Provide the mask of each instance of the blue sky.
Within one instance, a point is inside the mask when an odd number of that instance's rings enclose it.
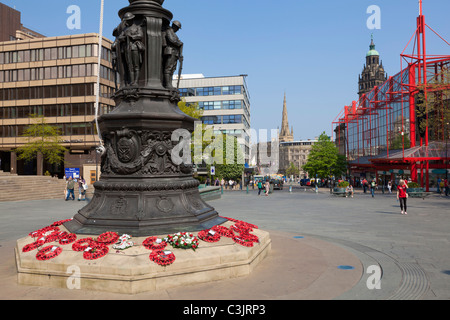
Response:
[[[184,73],[201,73],[207,76],[226,76],[246,74],[251,101],[251,126],[256,129],[273,129],[281,126],[283,96],[286,92],[290,126],[294,127],[294,139],[314,138],[324,131],[331,135],[331,123],[344,107],[357,99],[357,80],[365,62],[365,55],[369,48],[371,33],[388,75],[393,75],[400,71],[400,56],[415,30],[419,8],[417,0],[307,0],[166,0],[163,6],[174,14],[174,18],[182,22],[182,30],[177,34],[185,44]],[[22,23],[29,28],[50,36],[98,32],[99,24],[100,0],[0,0],[22,12]],[[450,42],[450,0],[424,0],[424,14],[428,25]],[[119,22],[117,11],[129,4],[127,0],[105,0],[104,36],[112,39],[112,31]],[[429,54],[450,54],[450,48],[428,29],[427,50]],[[65,12],[70,5],[78,5],[81,9],[81,30],[68,30],[66,23],[70,15]],[[371,15],[366,12],[370,5],[377,5],[381,11],[381,29],[370,30],[366,24]],[[412,45],[406,52],[411,53]]]

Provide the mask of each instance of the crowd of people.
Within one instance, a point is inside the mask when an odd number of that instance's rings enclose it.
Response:
[[[227,190],[242,190],[242,183],[241,181],[237,181],[230,179],[229,180],[221,179],[217,178],[213,180],[208,178],[206,178],[205,183],[206,186],[220,186]]]

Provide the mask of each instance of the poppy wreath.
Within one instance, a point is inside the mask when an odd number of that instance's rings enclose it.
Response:
[[[64,231],[60,236],[59,239],[59,243],[62,245],[66,245],[72,243],[77,240],[77,238],[76,234],[70,233],[70,234]]]
[[[50,226],[54,227],[59,226],[65,223],[66,222],[70,221],[73,219],[71,218],[72,219],[68,219],[52,222],[54,223]]]
[[[47,243],[55,241],[59,239],[63,233],[64,232],[57,231],[53,231],[53,232],[47,235],[45,234],[41,235],[45,238],[45,243]]]
[[[239,236],[234,236],[233,239],[235,242],[243,246],[249,247],[253,247],[254,243],[254,241],[244,235],[237,235]]]
[[[117,233],[113,232],[106,232],[101,234],[97,237],[96,241],[105,245],[109,245],[114,243],[119,239],[119,235]]]
[[[223,226],[217,225],[213,227],[210,229],[218,233],[222,236],[229,237],[227,238],[232,238],[234,236],[234,232],[228,228],[227,228]]]
[[[163,241],[162,241],[159,243],[155,243],[155,242],[157,239],[157,237],[153,237],[153,236],[145,239],[142,244],[144,247],[150,250],[159,250],[163,249],[167,246],[167,242]]]
[[[221,217],[223,218],[236,223],[237,224],[243,224],[249,227],[254,229],[258,229],[258,226],[255,225],[247,222],[245,222],[241,220],[236,219],[227,217]]]
[[[28,244],[23,247],[22,252],[28,252],[33,250],[37,248],[43,246],[41,245],[45,244],[45,241],[41,239],[38,240],[32,243]]]
[[[198,233],[198,238],[206,242],[211,242],[209,243],[217,242],[219,241],[221,237],[219,233],[214,231],[215,230],[203,230],[199,232]]]
[[[250,232],[254,230],[252,229],[258,229],[258,227],[252,224],[242,221],[239,221],[234,225],[232,227],[240,231],[237,232]]]
[[[154,250],[152,252],[149,256],[150,260],[151,260],[159,265],[164,266],[172,264],[175,260],[175,256],[172,252],[168,253],[167,251],[163,250]]]
[[[30,233],[29,232],[29,236],[33,237],[34,238],[39,238],[44,235],[51,231],[53,232],[51,233],[58,232],[60,229],[56,226],[48,226],[43,228],[42,228],[38,230],[34,231]]]
[[[195,250],[199,245],[199,241],[197,237],[190,233],[184,232],[179,232],[177,233],[172,235],[168,235],[164,240],[166,242],[172,245],[172,247],[176,248],[187,249],[191,249]]]
[[[253,229],[253,228],[245,224],[241,223],[236,223],[230,227],[230,229],[239,233],[248,233],[254,230]]]
[[[109,248],[105,245],[100,243],[91,242],[91,246],[90,246],[84,250],[83,254],[83,258],[87,260],[94,260],[100,258],[104,256],[109,252]]]
[[[72,249],[75,251],[83,251],[87,248],[90,247],[91,244],[95,244],[95,241],[92,239],[94,238],[88,237],[90,238],[85,238],[77,240],[72,244]]]
[[[37,260],[43,261],[48,260],[54,258],[59,255],[62,251],[62,248],[57,246],[50,245],[46,247],[45,247],[37,252],[36,257]]]

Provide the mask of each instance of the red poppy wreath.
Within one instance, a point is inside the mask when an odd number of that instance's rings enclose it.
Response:
[[[94,260],[100,258],[104,256],[109,252],[109,248],[107,246],[100,243],[96,243],[92,242],[90,246],[85,249],[83,253],[83,258],[89,260]]]
[[[203,230],[198,233],[198,238],[206,242],[211,242],[209,243],[217,242],[219,241],[221,237],[219,233],[213,230]]]
[[[175,260],[176,259],[174,254],[170,251],[160,250],[153,250],[151,254],[150,252],[149,258],[153,261],[159,265],[164,266],[172,264]]]
[[[105,245],[109,245],[114,243],[119,239],[119,235],[117,233],[113,232],[106,232],[101,234],[97,237],[96,241]]]
[[[166,242],[161,239],[157,239],[159,238],[153,236],[145,239],[142,244],[144,247],[150,250],[159,250],[163,249],[167,246],[167,242]]]
[[[57,246],[50,245],[38,251],[36,255],[36,259],[42,261],[48,260],[54,258],[59,255],[62,252],[62,248]]]

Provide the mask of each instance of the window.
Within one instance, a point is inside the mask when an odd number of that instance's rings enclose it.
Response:
[[[224,115],[223,118],[223,124],[229,124],[238,123],[242,123],[242,116],[240,115]]]
[[[47,60],[51,60],[51,48],[48,48],[44,49],[44,59]]]
[[[229,101],[223,101],[223,109],[242,109],[242,101],[238,100],[233,100]]]
[[[219,116],[204,116],[206,117],[202,117],[201,119],[204,124],[220,124],[221,122],[221,120]]]
[[[222,94],[225,95],[231,95],[240,94],[242,93],[241,86],[226,86],[222,87]]]
[[[210,101],[206,102],[199,102],[199,108],[205,110],[216,110],[221,109],[221,102],[219,101]]]
[[[85,45],[81,45],[77,47],[79,47],[79,57],[86,57],[86,47]]]
[[[205,96],[220,95],[221,93],[221,88],[219,87],[204,87],[202,88],[197,88],[196,90],[197,96]]]
[[[69,59],[70,58],[72,58],[72,47],[68,46],[70,47],[66,47],[66,55],[65,57]]]
[[[79,47],[77,46],[73,46],[72,49],[72,57],[74,58],[78,58],[79,56]]]

